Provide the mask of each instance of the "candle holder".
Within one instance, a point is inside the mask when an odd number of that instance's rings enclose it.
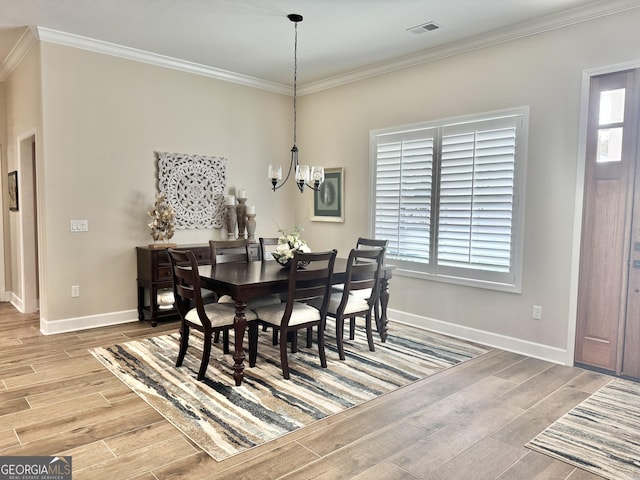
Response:
[[[238,238],[242,239],[245,238],[245,231],[247,206],[246,205],[247,198],[238,197],[237,199],[238,203],[236,207],[237,222],[238,228]]]
[[[248,213],[247,216],[246,227],[247,229],[248,239],[250,242],[255,241],[256,222],[255,219],[256,214],[254,213]]]
[[[236,238],[235,233],[237,217],[236,210],[236,205],[226,205],[226,220],[227,236],[228,240],[235,240]]]

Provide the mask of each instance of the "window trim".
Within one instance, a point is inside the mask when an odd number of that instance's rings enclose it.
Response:
[[[516,156],[514,168],[512,238],[512,268],[508,275],[508,281],[491,279],[490,272],[483,272],[484,278],[474,278],[451,274],[449,268],[445,268],[438,272],[423,271],[419,262],[403,261],[390,259],[388,263],[396,265],[395,273],[402,276],[515,293],[522,293],[522,273],[523,267],[525,196],[528,146],[529,119],[529,106],[513,108],[415,123],[411,124],[384,128],[370,131],[369,153],[369,210],[368,214],[369,236],[375,237],[377,161],[377,138],[382,135],[401,134],[409,134],[415,131],[429,129],[442,129],[447,126],[484,121],[509,116],[519,116],[521,121],[516,139]],[[437,166],[434,170],[434,183],[439,183],[439,157]],[[436,216],[432,221],[438,221]],[[462,273],[464,269],[456,270]]]

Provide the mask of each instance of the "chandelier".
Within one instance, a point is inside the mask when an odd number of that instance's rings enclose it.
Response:
[[[290,176],[292,171],[295,171],[295,180],[301,194],[304,190],[305,185],[313,190],[317,191],[320,185],[324,180],[324,168],[321,166],[300,165],[298,159],[298,149],[296,145],[297,109],[297,31],[298,23],[302,21],[303,17],[298,14],[289,14],[288,17],[290,21],[294,22],[294,66],[293,89],[293,146],[291,149],[291,156],[288,173],[284,180],[282,180],[282,169],[281,165],[269,165],[268,175],[273,187],[273,191],[281,187],[286,183]]]

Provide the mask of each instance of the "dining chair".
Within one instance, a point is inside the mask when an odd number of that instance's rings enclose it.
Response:
[[[275,248],[278,244],[279,240],[278,237],[259,237],[260,251],[261,262],[275,261],[275,259],[271,253]],[[273,334],[272,341],[273,345],[278,345],[278,330],[273,328]],[[279,295],[281,301],[286,301],[286,294]],[[262,324],[262,331],[268,331],[268,325]]]
[[[261,259],[264,263],[264,261],[275,261],[275,259],[271,253],[273,251],[275,251],[275,248],[278,244],[278,237],[259,237],[260,250],[261,254]]]
[[[181,319],[180,334],[180,344],[176,367],[181,367],[189,345],[190,328],[203,332],[204,337],[203,349],[200,367],[197,376],[197,380],[202,380],[205,376],[209,361],[213,334],[223,332],[223,353],[229,353],[229,330],[233,328],[235,313],[235,307],[229,304],[213,303],[204,304],[203,300],[197,261],[192,251],[170,248],[168,250],[171,265],[175,302]],[[247,320],[254,320],[257,316],[251,311],[246,311]]]
[[[249,242],[245,239],[239,239],[237,240],[228,240],[224,241],[210,240],[209,243],[211,251],[211,259],[212,265],[227,263],[246,263],[251,261],[251,257],[249,251]],[[247,302],[247,309],[253,309],[259,306],[272,304],[281,303],[280,297],[276,294],[267,294],[252,299]],[[223,295],[218,298],[218,303],[226,303],[235,304],[235,300],[230,295]]]
[[[363,237],[359,237],[356,243],[356,248],[361,249],[376,249],[381,248],[386,250],[389,241],[385,239],[374,239]],[[380,333],[380,303],[379,301],[374,304],[374,312],[376,328]],[[355,317],[350,320],[349,327],[349,337],[352,341],[355,336]],[[351,293],[357,295],[363,298],[367,298],[370,296],[370,292],[365,289]],[[384,264],[384,255],[383,253],[382,264]]]
[[[324,252],[307,253],[297,252],[294,257],[289,270],[288,291],[287,301],[277,305],[271,305],[260,307],[255,310],[257,320],[249,322],[249,358],[250,366],[255,366],[257,355],[258,329],[259,324],[266,324],[280,331],[280,339],[286,339],[291,331],[295,337],[298,330],[317,327],[317,340],[320,363],[323,368],[327,367],[324,345],[324,330],[326,318],[327,307],[331,293],[331,283],[337,250]],[[290,372],[287,354],[287,342],[281,340],[279,344],[282,371],[284,379],[290,379]],[[306,303],[311,299],[317,299],[317,308]],[[297,268],[299,262],[311,262],[304,268]]]
[[[380,273],[384,255],[384,247],[374,249],[352,249],[347,260],[346,278],[342,292],[332,293],[327,309],[327,316],[335,318],[336,322],[336,341],[340,360],[345,360],[344,346],[343,341],[344,321],[347,317],[355,324],[355,317],[364,317],[369,350],[375,351],[372,332],[371,320],[372,310],[375,304],[379,301]],[[316,300],[312,300],[310,304],[317,307],[320,303]]]

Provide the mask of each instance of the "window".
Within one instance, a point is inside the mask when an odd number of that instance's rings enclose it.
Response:
[[[371,131],[371,156],[374,191],[372,205],[372,234],[377,238],[388,240],[387,258],[392,260],[402,274],[509,291],[520,291],[523,212],[521,197],[524,188],[528,107],[477,116]]]

